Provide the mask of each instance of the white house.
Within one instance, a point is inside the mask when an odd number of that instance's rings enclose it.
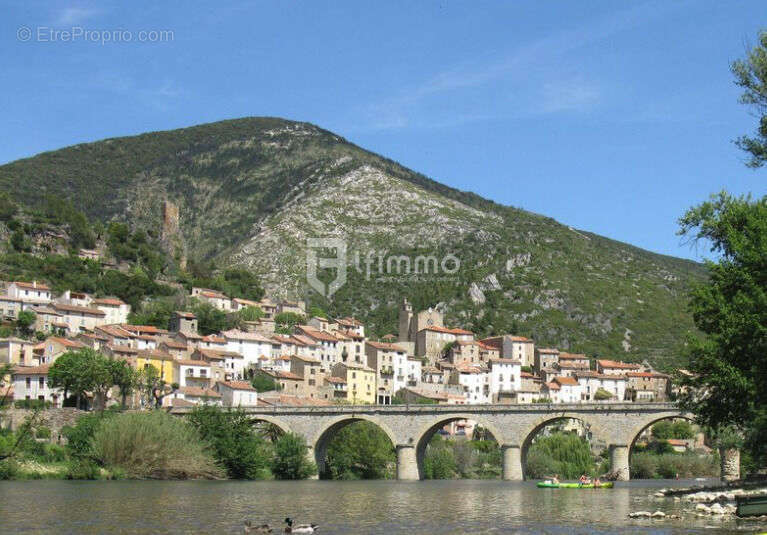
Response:
[[[243,364],[245,368],[251,366],[256,367],[261,356],[271,357],[273,341],[259,334],[232,329],[221,333],[226,341],[226,350],[232,352],[238,353],[242,356],[244,360]]]
[[[182,360],[177,360],[173,362],[174,370],[174,376],[178,379],[179,387],[194,386],[202,388],[207,388],[211,382],[211,366],[209,362],[198,360],[192,360],[184,359]]]
[[[52,299],[52,293],[50,287],[44,284],[33,281],[32,283],[20,281],[10,282],[7,288],[7,295],[12,298],[16,298],[26,301],[35,301],[49,303]]]
[[[579,403],[581,400],[581,394],[582,390],[581,386],[575,378],[571,377],[555,377],[553,382],[559,385],[559,402],[564,403]]]
[[[510,359],[499,359],[490,359],[489,363],[490,375],[490,393],[494,401],[498,400],[499,394],[513,392],[521,389],[521,361]]]
[[[575,376],[581,387],[581,391],[582,400],[587,401],[594,401],[594,396],[600,389],[612,395],[613,400],[621,401],[624,400],[627,381],[626,375],[615,375],[603,374],[593,371],[575,372]]]
[[[131,309],[130,305],[117,298],[98,298],[93,300],[91,305],[105,313],[105,320],[107,324],[122,324],[127,323]]]
[[[50,388],[47,375],[50,367],[49,363],[44,365],[30,367],[21,366],[17,367],[12,375],[12,380],[14,388],[14,400],[33,400],[48,401],[55,407],[61,407],[63,402],[63,392],[57,388]]]
[[[243,381],[219,381],[216,385],[217,390],[221,395],[222,404],[225,406],[240,407],[253,407],[257,405],[257,391],[250,383]]]
[[[485,369],[477,366],[463,365],[457,365],[452,373],[450,383],[462,386],[468,404],[482,404],[491,402],[490,385],[490,373]]]

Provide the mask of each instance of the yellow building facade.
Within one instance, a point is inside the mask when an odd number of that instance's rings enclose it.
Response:
[[[353,362],[341,362],[332,367],[332,375],[346,380],[347,384],[347,401],[353,404],[376,404],[376,372],[372,369],[359,363]]]

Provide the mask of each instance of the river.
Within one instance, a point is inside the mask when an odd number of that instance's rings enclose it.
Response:
[[[442,534],[549,533],[553,534],[654,533],[728,533],[752,531],[757,527],[751,522],[690,517],[669,521],[627,519],[628,512],[640,510],[673,512],[675,504],[670,500],[652,499],[652,493],[659,487],[695,483],[687,481],[635,481],[617,484],[613,490],[567,490],[537,489],[532,482],[468,481],[433,481],[411,482],[381,481],[302,481],[298,482],[192,481],[48,481],[0,482],[0,530],[4,533],[241,533],[244,518],[282,528],[281,521],[288,515],[298,522],[318,523],[323,534]]]

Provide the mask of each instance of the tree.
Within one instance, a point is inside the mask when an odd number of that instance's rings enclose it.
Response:
[[[239,316],[242,321],[256,321],[260,319],[264,316],[264,312],[260,307],[254,306],[249,306],[237,312]]]
[[[144,398],[147,404],[156,408],[162,407],[162,400],[168,395],[174,392],[178,389],[178,384],[174,383],[170,385],[160,377],[160,372],[153,365],[149,365],[139,372],[138,379],[138,383],[139,387],[144,394]]]
[[[36,315],[33,311],[29,310],[19,311],[16,321],[16,324],[21,333],[28,337],[32,332],[32,327],[36,320]]]
[[[334,479],[383,479],[393,477],[389,468],[396,462],[396,456],[393,445],[386,434],[379,427],[369,422],[361,421],[350,424],[339,431],[329,444],[327,452],[326,473]]]
[[[192,308],[192,312],[196,315],[198,322],[198,329],[202,335],[207,335],[219,332],[227,329],[228,323],[227,314],[208,303],[197,302]]]
[[[290,312],[283,312],[275,316],[275,333],[291,334],[295,326],[303,322],[305,318],[301,315]]]
[[[197,430],[201,438],[212,445],[217,462],[226,469],[228,476],[235,479],[262,479],[268,476],[272,455],[270,445],[255,431],[253,420],[241,409],[224,409],[210,405],[198,405],[189,416],[189,421]]]
[[[691,336],[688,341],[689,367],[692,374],[683,379],[684,390],[680,400],[683,406],[695,413],[699,422],[715,430],[722,426],[732,425],[742,432],[755,459],[763,458],[767,452],[767,196],[757,200],[746,197],[736,198],[722,192],[699,206],[690,209],[680,220],[680,234],[709,242],[712,250],[719,255],[718,262],[706,261],[710,278],[692,287],[690,306],[695,324],[704,336]]]
[[[740,102],[754,109],[759,119],[757,130],[755,137],[743,136],[736,140],[736,144],[742,149],[750,154],[751,158],[747,165],[754,168],[763,166],[767,161],[767,31],[761,31],[758,36],[759,44],[748,51],[746,58],[741,60],[736,60],[731,66],[737,85],[744,89]]]
[[[595,393],[594,396],[594,400],[598,401],[602,401],[612,399],[613,395],[609,392],[603,388],[599,388]]]
[[[263,392],[272,391],[276,391],[281,389],[281,385],[268,376],[262,373],[257,372],[251,380],[251,384],[259,393]]]
[[[0,192],[0,220],[4,221],[8,221],[12,219],[16,213],[18,209],[17,205],[12,201],[7,193],[3,191],[4,192]]]
[[[274,445],[274,458],[272,464],[272,472],[277,479],[292,480],[305,479],[316,473],[316,467],[313,462],[309,459],[307,454],[308,450],[305,440],[299,435],[292,433],[284,433],[277,441]]]
[[[55,388],[63,388],[65,399],[69,391],[77,397],[77,407],[80,407],[83,396],[88,392],[93,393],[95,407],[100,410],[104,409],[106,402],[106,394],[113,384],[109,361],[105,356],[91,348],[87,347],[65,353],[57,359],[51,367],[48,374],[50,387]]]
[[[121,406],[125,409],[127,397],[131,395],[138,384],[138,374],[126,361],[118,360],[110,360],[108,366],[112,383],[119,388],[121,399]]]

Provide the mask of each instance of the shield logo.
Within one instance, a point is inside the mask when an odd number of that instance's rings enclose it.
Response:
[[[306,247],[307,282],[315,291],[328,298],[345,284],[347,276],[347,243],[341,238],[307,238]],[[326,286],[317,276],[318,267],[322,269],[336,269],[336,278]],[[335,249],[335,257],[318,257],[319,249]]]

